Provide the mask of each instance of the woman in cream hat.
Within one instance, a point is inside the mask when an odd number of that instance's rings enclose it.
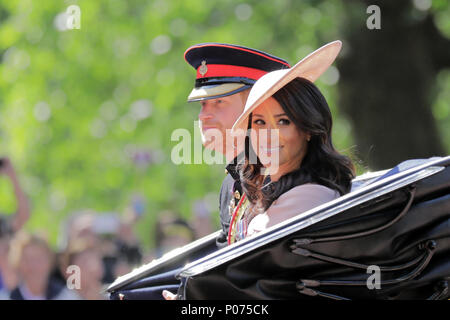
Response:
[[[335,41],[316,50],[291,68],[273,71],[264,75],[255,82],[250,92],[243,112],[233,125],[233,130],[250,130],[246,138],[244,162],[237,165],[244,193],[240,198],[231,218],[228,236],[228,244],[234,243],[255,233],[324,203],[332,200],[349,191],[354,174],[354,169],[350,159],[338,153],[333,146],[331,139],[332,118],[327,102],[313,82],[332,64],[341,48],[341,41]],[[261,130],[273,130],[278,129],[278,141],[267,140],[267,144],[261,145],[254,139]],[[270,158],[273,153],[279,153],[276,167],[271,162],[260,162]],[[177,296],[165,290],[162,295],[168,300],[175,300]],[[256,164],[252,159],[257,158]],[[274,166],[278,170],[271,170]]]
[[[247,131],[245,158],[239,169],[245,195],[234,212],[231,222],[228,242],[232,243],[324,203],[332,200],[349,191],[354,174],[354,168],[349,158],[338,153],[334,147],[331,140],[332,118],[327,102],[317,87],[313,83],[334,61],[342,45],[340,41],[335,41],[316,50],[291,68],[270,72],[259,79],[253,86],[242,114],[234,124],[233,130],[243,129]],[[273,139],[257,139],[262,132]],[[276,153],[277,164],[271,163]],[[276,132],[275,138],[268,132]]]

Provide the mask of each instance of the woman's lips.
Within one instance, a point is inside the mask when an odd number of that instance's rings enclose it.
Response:
[[[264,154],[270,156],[275,153],[279,153],[283,146],[275,147],[268,148],[260,146],[260,147],[259,151]]]
[[[284,146],[274,147],[269,148],[260,146],[260,150],[265,151],[269,151],[273,152],[281,149]]]

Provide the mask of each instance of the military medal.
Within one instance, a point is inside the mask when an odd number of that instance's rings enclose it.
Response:
[[[240,200],[238,204],[234,209],[233,216],[232,214],[228,235],[228,245],[240,240],[244,239],[247,233],[247,223],[246,219],[243,219],[245,213],[250,203],[247,199],[245,193],[240,197]]]

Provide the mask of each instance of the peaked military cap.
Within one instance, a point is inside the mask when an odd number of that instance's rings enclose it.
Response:
[[[261,51],[241,46],[217,43],[204,43],[192,46],[187,49],[184,54],[185,60],[197,71],[196,75],[195,86],[188,98],[188,102],[217,98],[234,94],[249,88],[261,77],[265,74],[272,71],[289,68],[289,63],[282,59]]]

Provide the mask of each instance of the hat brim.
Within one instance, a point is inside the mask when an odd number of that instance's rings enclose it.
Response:
[[[192,102],[205,100],[218,98],[227,96],[232,95],[252,87],[243,83],[223,83],[225,84],[212,85],[208,85],[196,88],[192,90],[188,97],[188,102]]]
[[[316,50],[300,61],[291,68],[274,71],[268,73],[257,80],[250,92],[242,114],[241,114],[232,127],[232,131],[239,129],[247,130],[247,120],[250,113],[262,103],[291,81],[298,77],[305,78],[313,82],[331,66],[340,51],[342,46],[342,42],[338,40],[327,44]]]

